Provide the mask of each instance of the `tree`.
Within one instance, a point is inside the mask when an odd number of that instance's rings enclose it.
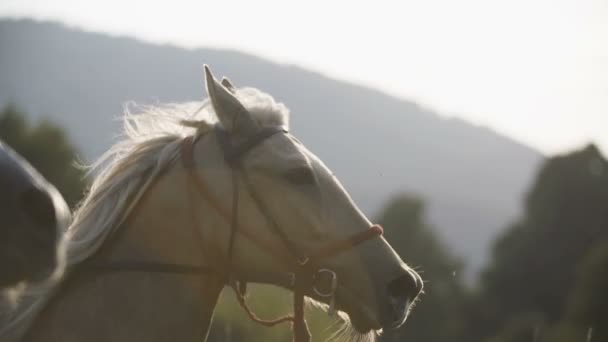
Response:
[[[607,291],[608,287],[608,241],[604,241],[588,252],[577,268],[577,282],[567,301],[565,313],[561,321],[553,331],[551,340],[559,342],[575,342],[582,341],[586,338],[592,341],[608,341],[608,295]]]
[[[539,324],[555,325],[567,315],[569,295],[579,286],[577,267],[589,252],[608,241],[608,163],[594,145],[589,145],[582,150],[549,159],[541,169],[526,200],[524,216],[508,230],[495,244],[492,265],[483,273],[480,297],[471,328],[478,331],[469,338],[480,341],[483,336],[499,335],[496,341],[516,341],[505,337],[513,330],[509,322],[517,321],[519,331],[531,331]],[[595,298],[585,302],[590,303],[601,297],[599,290],[587,293]],[[524,316],[535,318],[525,320],[517,318]],[[522,322],[529,322],[526,328]],[[586,287],[590,292],[592,287]]]
[[[12,105],[8,105],[0,113],[0,138],[31,163],[47,180],[55,185],[71,206],[81,199],[85,183],[83,171],[77,167],[75,163],[77,151],[71,144],[62,129],[48,121],[44,121],[32,126],[26,119],[26,115]]]
[[[403,259],[420,273],[425,282],[425,293],[403,328],[396,332],[386,332],[383,341],[457,341],[463,327],[462,312],[466,297],[460,278],[461,262],[450,254],[437,237],[433,229],[425,220],[425,209],[423,201],[418,198],[403,194],[395,197],[389,202],[379,216],[376,221],[384,227],[385,237]]]

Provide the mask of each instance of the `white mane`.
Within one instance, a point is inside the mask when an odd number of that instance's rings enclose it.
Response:
[[[64,237],[63,245],[66,249],[66,263],[69,271],[71,267],[82,262],[97,252],[106,240],[121,224],[156,177],[178,157],[183,138],[208,132],[217,120],[211,104],[207,100],[200,103],[176,104],[136,107],[141,113],[131,114],[130,105],[126,106],[123,118],[124,130],[122,140],[115,144],[94,163],[89,168],[88,174],[95,177],[88,194],[75,213],[73,222]],[[0,341],[18,341],[23,335],[61,283],[61,279],[56,278],[45,283],[27,288],[22,295],[21,302],[7,317],[0,317]],[[288,109],[282,104],[276,102],[271,96],[253,88],[241,88],[236,91],[237,97],[260,124],[265,126],[276,125],[288,126]]]

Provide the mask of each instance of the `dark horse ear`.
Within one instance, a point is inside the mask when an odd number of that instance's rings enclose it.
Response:
[[[239,135],[248,136],[258,130],[258,125],[255,121],[252,116],[244,106],[229,89],[215,79],[207,65],[204,66],[207,90],[211,103],[218,118],[223,127],[233,135]]]
[[[224,86],[229,90],[234,93],[235,89],[234,85],[232,83],[227,77],[223,77],[221,83]]]

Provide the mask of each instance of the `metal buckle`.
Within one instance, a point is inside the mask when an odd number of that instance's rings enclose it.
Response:
[[[319,296],[325,298],[329,297],[333,297],[337,288],[338,283],[338,279],[336,273],[329,269],[323,268],[318,270],[315,274],[313,278],[313,284],[312,288],[315,293]],[[325,292],[317,288],[316,282],[318,278],[318,274],[319,275],[323,273],[327,273],[331,276],[330,285],[329,291]]]
[[[298,258],[297,261],[300,266],[302,266],[306,265],[309,261],[310,260],[309,257],[300,257],[302,258]]]

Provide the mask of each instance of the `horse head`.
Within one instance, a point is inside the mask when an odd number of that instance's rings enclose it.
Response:
[[[275,102],[271,97],[251,88],[237,88],[225,78],[220,84],[206,67],[207,89],[211,104],[219,122],[210,148],[195,155],[194,159],[206,157],[200,176],[214,181],[209,184],[213,193],[233,194],[219,200],[221,207],[232,208],[230,221],[231,229],[219,229],[219,246],[223,255],[229,255],[231,272],[238,278],[264,279],[264,274],[291,274],[296,278],[289,281],[280,281],[281,277],[268,276],[268,282],[298,291],[348,316],[354,328],[361,333],[384,329],[392,329],[403,325],[410,308],[423,288],[421,277],[402,260],[386,240],[380,234],[381,228],[373,225],[357,206],[337,178],[326,165],[288,130],[288,109],[283,105]],[[239,234],[248,232],[249,238],[239,239]]]

